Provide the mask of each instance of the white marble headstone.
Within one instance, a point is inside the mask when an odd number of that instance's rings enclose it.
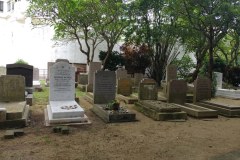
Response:
[[[56,63],[51,67],[50,68],[50,90],[49,101],[73,101],[75,98],[75,69],[69,63],[64,61],[61,61]]]

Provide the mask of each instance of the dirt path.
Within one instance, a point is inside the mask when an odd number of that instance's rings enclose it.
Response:
[[[209,160],[235,160],[240,159],[240,118],[228,118],[220,116],[218,119],[205,119],[201,120],[190,118],[185,122],[167,122],[155,121],[134,110],[132,105],[128,107],[137,114],[138,122],[122,123],[106,124],[93,113],[90,111],[91,105],[81,97],[80,101],[92,123],[91,125],[85,126],[70,127],[70,135],[64,135],[52,133],[52,128],[43,126],[43,108],[46,106],[32,106],[31,125],[24,129],[26,135],[10,140],[0,139],[0,160],[89,160],[140,160]],[[0,130],[0,137],[3,137],[5,130]]]

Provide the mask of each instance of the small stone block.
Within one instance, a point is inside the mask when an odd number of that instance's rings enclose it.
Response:
[[[67,126],[63,126],[61,129],[61,133],[64,134],[69,134],[69,128]]]
[[[5,139],[13,139],[14,137],[14,130],[6,130],[6,132],[4,136]]]
[[[57,133],[61,132],[62,128],[61,126],[57,126],[53,128],[53,132],[56,133]]]
[[[21,129],[16,129],[18,130],[14,130],[14,136],[23,136],[24,135],[24,131]]]

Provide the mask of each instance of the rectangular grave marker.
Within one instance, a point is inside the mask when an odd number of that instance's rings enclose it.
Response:
[[[156,83],[153,79],[145,79],[141,80],[141,81],[139,85],[139,89],[138,96],[139,100],[157,100],[158,96],[157,84]]]
[[[88,79],[88,83],[87,90],[88,92],[92,92],[93,90],[94,76],[95,72],[101,69],[101,62],[90,62],[89,65]]]
[[[130,96],[132,93],[132,83],[130,78],[122,78],[118,79],[118,86],[117,84],[118,88],[118,94],[120,94],[126,96]]]
[[[115,99],[116,89],[116,75],[114,71],[97,71],[95,74],[94,80],[93,91],[93,98],[94,104],[104,104],[108,103],[113,100]]]
[[[177,66],[173,65],[168,65],[166,69],[166,81],[167,83],[171,80],[177,79]]]
[[[194,91],[193,102],[195,103],[201,100],[204,100],[211,99],[211,81],[206,77],[198,77],[194,82]]]
[[[186,100],[187,87],[187,83],[183,80],[170,80],[172,81],[168,82],[167,97],[167,102],[170,103],[184,104]]]

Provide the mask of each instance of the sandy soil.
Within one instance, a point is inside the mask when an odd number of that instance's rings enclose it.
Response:
[[[240,160],[240,118],[228,118],[220,116],[216,119],[198,119],[190,118],[185,122],[167,122],[155,121],[134,110],[132,105],[128,107],[137,114],[137,122],[106,124],[93,113],[89,110],[92,106],[82,98],[80,100],[81,104],[86,110],[86,114],[93,123],[90,125],[70,127],[70,135],[64,135],[52,132],[52,127],[45,127],[43,124],[43,108],[46,106],[35,105],[31,107],[32,112],[30,125],[24,129],[25,135],[14,139],[7,140],[2,138],[0,141],[0,160],[89,160],[126,160],[180,160]],[[218,98],[214,101],[229,103],[240,106],[240,100],[229,100]],[[0,137],[4,136],[5,130],[0,130]]]

